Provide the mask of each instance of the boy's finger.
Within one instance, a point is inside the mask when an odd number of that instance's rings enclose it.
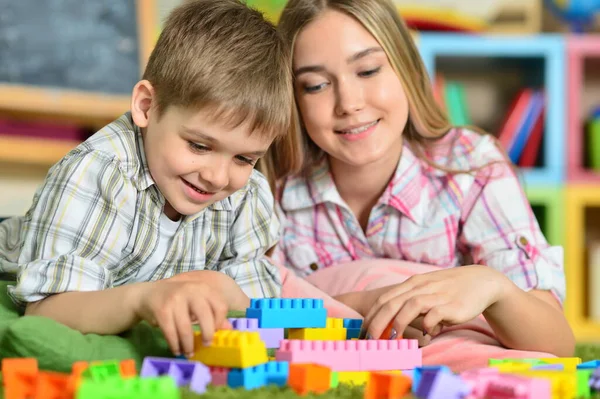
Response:
[[[202,334],[201,334],[204,345],[210,345],[213,339],[215,328],[214,316],[209,304],[205,298],[196,296],[196,297],[190,299],[189,304],[191,313],[195,316]]]
[[[192,324],[190,317],[190,312],[187,304],[183,303],[174,310],[173,315],[174,323],[177,330],[177,338],[181,353],[188,355],[194,353],[194,338]]]
[[[213,315],[214,317],[214,322],[215,328],[220,328],[220,326],[224,325],[229,322],[227,318],[228,308],[224,300],[222,300],[220,296],[211,296],[207,298],[207,299]],[[229,325],[231,329],[231,325],[229,324]]]
[[[175,356],[180,356],[181,352],[177,335],[177,331],[175,325],[172,315],[169,314],[168,316],[161,319],[157,319],[157,326],[161,329],[170,349]]]

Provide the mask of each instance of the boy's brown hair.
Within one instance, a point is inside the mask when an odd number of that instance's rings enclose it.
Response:
[[[154,87],[156,104],[159,115],[170,106],[194,107],[200,109],[209,108],[214,118],[233,127],[247,121],[251,122],[251,130],[275,138],[283,136],[283,140],[278,140],[281,147],[288,138],[294,106],[290,52],[275,26],[266,20],[260,12],[250,8],[238,0],[191,0],[176,8],[169,16],[148,62],[143,78],[148,80]]]

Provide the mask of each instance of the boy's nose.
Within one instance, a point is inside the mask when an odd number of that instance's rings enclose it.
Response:
[[[209,190],[214,192],[219,191],[225,188],[229,183],[229,174],[227,165],[221,164],[213,165],[208,167],[201,171],[201,178],[211,187],[205,187]]]

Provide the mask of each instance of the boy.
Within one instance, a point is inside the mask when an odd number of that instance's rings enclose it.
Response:
[[[198,322],[206,343],[211,341],[215,329],[227,327],[226,310],[247,308],[250,297],[271,297],[279,295],[280,279],[277,270],[264,255],[277,239],[278,224],[273,214],[273,199],[267,180],[253,168],[278,135],[285,142],[291,116],[293,94],[289,54],[272,24],[237,0],[203,0],[184,3],[171,14],[149,60],[144,76],[132,90],[131,111],[110,123],[52,167],[26,216],[7,220],[0,225],[0,271],[18,273],[17,284],[9,288],[9,295],[31,315],[47,316],[84,333],[118,334],[143,319],[161,328],[174,354],[193,354],[193,322]]]

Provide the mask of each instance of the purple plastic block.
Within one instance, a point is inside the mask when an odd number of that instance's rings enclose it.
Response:
[[[594,389],[596,390],[600,390],[600,368],[597,368],[593,373],[590,378],[589,381],[589,386]]]
[[[416,396],[421,399],[462,399],[470,393],[471,389],[459,376],[439,370],[428,370],[423,371],[419,385],[417,389]]]
[[[531,370],[549,370],[560,371],[564,370],[564,366],[561,364],[539,364],[531,367]]]
[[[228,318],[235,330],[244,331],[258,331],[262,341],[265,342],[266,348],[274,348],[278,349],[280,347],[280,343],[284,338],[284,328],[259,328],[258,324],[260,320],[252,318]]]
[[[143,363],[140,376],[147,378],[167,375],[173,379],[178,387],[190,385],[190,389],[194,390],[194,392],[202,393],[206,390],[206,386],[210,381],[210,373],[208,368],[203,364],[199,362],[167,358],[149,357],[145,357]]]
[[[190,390],[196,393],[201,394],[205,392],[208,385],[212,380],[212,376],[209,368],[200,362],[196,362],[194,370],[190,380],[189,387]]]

